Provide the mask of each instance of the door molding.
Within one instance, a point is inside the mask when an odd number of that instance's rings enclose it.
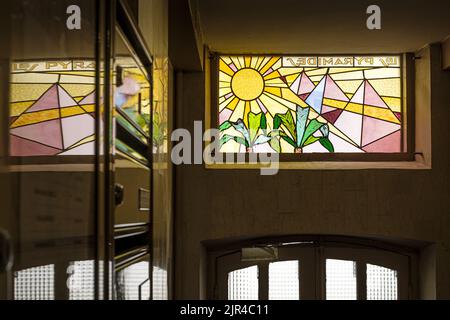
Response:
[[[266,237],[254,239],[246,239],[239,241],[210,241],[204,242],[208,255],[207,295],[208,299],[227,299],[227,282],[228,272],[258,264],[260,274],[265,275],[261,271],[267,270],[270,262],[290,260],[299,260],[300,288],[300,299],[325,299],[326,295],[325,289],[325,262],[327,258],[344,259],[356,261],[358,273],[358,299],[366,299],[365,267],[367,263],[398,270],[398,299],[413,299],[418,296],[416,266],[418,262],[418,249],[396,243],[356,237],[315,235],[309,236],[272,237]],[[240,261],[240,249],[244,247],[264,246],[270,244],[278,247],[278,259],[271,261]],[[264,285],[259,284],[259,296],[261,300],[268,298],[268,282],[266,278]]]

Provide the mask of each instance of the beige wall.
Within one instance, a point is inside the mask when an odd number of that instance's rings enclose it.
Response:
[[[274,176],[260,176],[258,170],[228,170],[206,169],[201,165],[185,165],[176,167],[175,276],[175,297],[181,299],[196,299],[203,297],[204,283],[202,276],[202,241],[235,237],[254,237],[274,235],[307,234],[335,234],[339,235],[387,237],[435,242],[436,258],[422,261],[429,267],[429,263],[436,262],[436,298],[450,298],[450,198],[448,194],[450,179],[449,160],[450,152],[448,119],[450,115],[450,73],[441,71],[440,48],[434,45],[431,50],[427,49],[418,62],[417,87],[423,87],[427,77],[422,74],[431,71],[431,104],[432,170],[283,170]],[[204,91],[205,85],[203,73],[185,73],[179,75],[182,105],[177,108],[177,127],[184,127],[193,132],[193,121],[204,119]],[[421,96],[429,91],[419,91],[418,96],[417,115],[425,117],[430,107],[426,97]],[[425,289],[426,296],[430,297],[430,289]],[[426,145],[426,137],[418,142]],[[424,122],[419,119],[418,125]]]

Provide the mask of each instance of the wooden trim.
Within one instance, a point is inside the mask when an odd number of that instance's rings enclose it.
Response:
[[[355,261],[357,275],[356,292],[358,300],[367,300],[367,283],[366,264],[373,264],[396,270],[398,274],[398,288],[397,299],[413,299],[417,296],[409,290],[411,283],[411,265],[416,262],[410,258],[416,254],[394,251],[388,248],[381,242],[375,241],[378,245],[371,246],[367,245],[362,246],[359,242],[365,239],[352,243],[327,241],[279,247],[279,258],[273,261],[300,260],[300,291],[300,299],[326,299],[326,259],[341,259]],[[208,292],[213,293],[209,298],[220,299],[226,299],[227,274],[232,271],[251,266],[258,266],[259,272],[259,300],[268,299],[268,265],[271,261],[241,261],[239,249],[233,251],[209,251],[209,260],[214,266],[207,269],[215,274],[208,275],[209,283]],[[246,247],[246,242],[241,242],[236,248]]]
[[[402,114],[406,114],[406,116],[402,122],[406,124],[406,150],[408,154],[415,154],[415,108],[416,110],[415,101],[415,58],[414,53],[406,53],[405,56],[404,72],[405,78],[404,83],[403,98],[404,104]]]

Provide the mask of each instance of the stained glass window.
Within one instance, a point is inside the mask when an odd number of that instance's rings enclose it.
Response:
[[[221,134],[221,152],[325,153],[332,152],[347,153],[395,153],[402,152],[402,121],[403,117],[401,87],[401,56],[227,56],[221,55],[218,59],[219,70],[218,85],[218,123]]]
[[[118,70],[120,70],[120,83],[116,83],[116,86],[114,94],[114,102],[116,107],[124,112],[129,119],[142,128],[145,133],[149,134],[150,112],[150,85],[146,75],[133,58],[129,57],[118,57],[116,60],[116,65],[119,66]],[[127,126],[129,130],[133,130],[130,126],[124,122],[120,122],[124,125]]]
[[[11,65],[10,105],[10,156],[16,156],[90,155],[94,155],[95,107],[95,62],[91,60],[83,60],[17,61]],[[117,85],[115,92],[115,104],[135,123],[148,133],[150,117],[150,93],[149,82],[139,66],[130,57],[118,57],[117,62],[121,67],[121,83]],[[129,130],[135,130],[128,124]]]
[[[10,120],[10,156],[42,156],[65,155],[93,155],[94,151],[95,71],[95,66],[92,60],[52,60],[47,61],[30,61],[14,62],[11,67]]]

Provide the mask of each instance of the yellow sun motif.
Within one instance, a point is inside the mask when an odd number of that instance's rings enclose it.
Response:
[[[245,68],[237,71],[234,75],[232,79],[231,84],[232,90],[235,95],[242,100],[253,100],[257,98],[262,94],[264,87],[264,81],[262,76],[257,70],[249,68]]]
[[[282,65],[282,58],[278,56],[245,56],[222,56],[219,60],[219,112],[224,111],[229,115],[228,120],[235,121],[242,119],[247,126],[247,117],[250,112],[258,113],[262,111],[266,113],[267,120],[271,121],[275,113],[284,113],[288,110],[295,112],[296,104],[307,108],[307,104],[303,101],[290,90],[288,85],[280,78],[282,76],[278,70]],[[270,105],[270,110],[264,110],[265,105]],[[298,74],[298,70],[293,71]]]

